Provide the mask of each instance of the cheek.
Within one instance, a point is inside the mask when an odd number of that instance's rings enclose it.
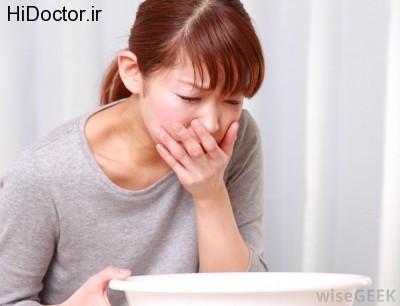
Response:
[[[221,129],[222,129],[224,134],[225,134],[230,125],[234,122],[238,122],[241,115],[242,110],[241,108],[236,110],[237,109],[230,111],[232,112],[226,112],[225,115],[221,121]]]
[[[232,122],[237,121],[238,121],[241,115],[243,108],[243,106],[241,106],[233,110],[231,115],[232,121]]]
[[[165,128],[171,128],[172,126],[175,122],[179,122],[183,124],[183,125],[187,127],[191,117],[190,112],[184,109],[182,109],[178,107],[175,108],[171,107],[167,107],[169,108],[164,108],[163,112],[159,114],[160,122],[164,127]]]
[[[192,119],[193,121],[193,112],[187,107],[178,101],[172,99],[169,101],[165,100],[161,103],[158,103],[158,106],[153,109],[154,119],[155,123],[161,126],[165,129],[171,134],[172,130],[172,125],[176,122],[182,123],[185,127],[189,127]]]

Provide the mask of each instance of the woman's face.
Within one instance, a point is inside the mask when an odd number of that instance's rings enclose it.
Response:
[[[172,69],[154,73],[151,77],[146,80],[146,88],[145,93],[139,100],[139,110],[145,126],[154,142],[157,142],[154,133],[155,128],[159,126],[163,127],[170,135],[174,137],[174,133],[172,127],[173,123],[179,122],[185,126],[193,137],[199,140],[190,125],[194,119],[200,120],[219,144],[222,140],[230,124],[239,119],[242,109],[244,95],[227,96],[221,95],[221,84],[214,90],[207,90],[210,81],[209,76],[205,69],[203,84],[201,88],[201,78],[195,78],[200,84],[194,84],[194,70],[192,65],[181,64]]]

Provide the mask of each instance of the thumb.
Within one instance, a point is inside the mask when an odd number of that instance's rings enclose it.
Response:
[[[233,122],[229,127],[224,137],[219,146],[228,156],[231,156],[233,149],[233,147],[237,137],[237,133],[239,128],[239,123],[237,122]]]
[[[120,269],[113,266],[109,266],[98,273],[89,278],[69,299],[60,305],[65,306],[69,306],[84,305],[89,306],[93,305],[102,306],[111,306],[107,296],[106,288],[111,279],[123,279],[129,276],[132,273],[128,270]]]
[[[108,267],[104,269],[98,273],[94,275],[88,280],[91,284],[91,286],[98,288],[105,288],[112,279],[119,279],[121,280],[126,278],[131,275],[131,271],[129,270],[121,269],[114,266],[108,266]]]

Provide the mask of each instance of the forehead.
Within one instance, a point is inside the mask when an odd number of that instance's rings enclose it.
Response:
[[[154,72],[147,78],[152,81],[156,81],[158,85],[164,86],[185,87],[205,91],[219,91],[222,95],[236,96],[240,96],[244,95],[242,80],[239,78],[236,70],[222,65],[222,63],[216,62],[211,65],[207,61],[207,65],[202,61],[195,63],[187,56],[178,56],[173,66],[168,68],[164,68]]]
[[[223,88],[225,79],[223,77],[223,72],[220,73],[215,87],[211,88],[211,79],[207,67],[203,66],[201,73],[198,69],[194,68],[191,62],[181,62],[172,67],[157,71],[150,75],[149,80],[152,83],[157,86],[164,86],[173,90],[181,89],[192,91],[200,91],[208,94],[215,91],[220,95],[234,97],[240,99],[244,96],[244,91],[234,92],[223,92]]]
[[[159,71],[159,75],[158,80],[163,83],[167,84],[176,85],[183,85],[192,86],[201,89],[207,89],[210,84],[210,76],[207,68],[203,65],[201,72],[193,67],[193,65],[188,59],[179,61],[172,67],[168,69],[164,69],[163,71]]]

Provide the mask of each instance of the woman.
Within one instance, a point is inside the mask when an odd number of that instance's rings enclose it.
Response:
[[[116,292],[106,293],[106,286],[112,278],[125,279],[132,271],[134,275],[173,273],[238,271],[266,271],[262,245],[262,174],[260,137],[254,121],[242,107],[243,97],[252,97],[260,88],[264,75],[264,62],[260,45],[249,18],[240,1],[204,0],[147,0],[140,5],[129,40],[129,48],[121,52],[105,76],[101,97],[102,107],[69,122],[23,152],[13,170],[4,179],[1,195],[0,216],[0,305],[37,305],[41,304],[84,305],[116,305],[125,305],[125,296]]]

